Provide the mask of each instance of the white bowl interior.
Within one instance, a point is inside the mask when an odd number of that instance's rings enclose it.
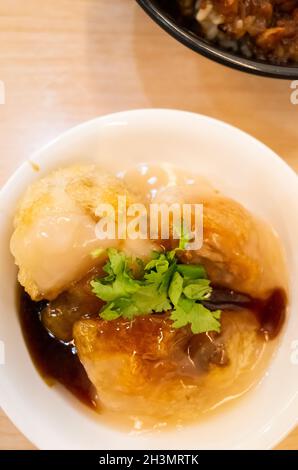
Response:
[[[0,198],[0,253],[1,263],[0,306],[0,339],[5,345],[5,364],[0,365],[0,405],[24,434],[41,449],[164,449],[269,448],[276,444],[297,422],[298,399],[298,381],[297,366],[291,360],[293,342],[298,339],[298,299],[296,283],[298,276],[298,259],[296,253],[296,241],[298,237],[298,199],[297,176],[270,149],[246,134],[230,126],[204,116],[169,110],[142,110],[121,113],[97,119],[71,130],[34,155],[30,160],[41,167],[39,172],[35,171],[29,160],[17,171],[2,190]],[[12,230],[12,221],[17,202],[28,185],[52,169],[75,163],[98,161],[104,168],[121,170],[121,161],[132,165],[143,162],[166,161],[209,178],[218,189],[242,203],[256,214],[267,220],[277,231],[285,247],[290,279],[290,303],[288,320],[275,355],[266,374],[260,383],[234,406],[200,423],[178,430],[156,434],[131,435],[108,427],[95,415],[59,386],[49,388],[36,372],[24,343],[17,316],[15,294],[16,270],[9,252],[9,241]]]

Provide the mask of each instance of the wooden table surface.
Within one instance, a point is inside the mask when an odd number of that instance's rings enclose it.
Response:
[[[223,67],[197,55],[172,39],[149,19],[133,0],[0,0],[0,80],[5,84],[6,102],[0,106],[0,186],[18,166],[35,150],[63,131],[81,122],[106,113],[134,108],[159,107],[184,109],[212,116],[232,124],[248,132],[268,145],[280,155],[297,171],[298,167],[298,136],[297,129],[298,107],[290,103],[290,82],[251,76]],[[13,426],[8,418],[0,411],[0,449],[34,449],[33,445]],[[279,445],[279,449],[298,449],[298,427]]]

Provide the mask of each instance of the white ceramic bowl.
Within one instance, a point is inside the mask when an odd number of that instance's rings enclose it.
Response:
[[[0,200],[0,274],[0,340],[5,344],[5,364],[0,366],[0,405],[20,430],[41,449],[259,449],[272,448],[298,421],[298,356],[293,349],[298,338],[298,263],[297,250],[298,228],[298,191],[296,174],[268,148],[253,138],[235,128],[210,118],[185,112],[166,110],[137,110],[99,118],[70,130],[31,157],[31,161],[39,165],[40,171],[36,172],[29,161],[22,165],[2,190]],[[60,386],[49,388],[40,377],[33,366],[23,339],[17,317],[15,294],[16,270],[9,249],[9,241],[12,230],[12,220],[17,201],[28,185],[53,169],[79,161],[98,161],[109,169],[116,161],[133,164],[151,160],[168,161],[206,176],[225,194],[234,198],[265,219],[276,229],[285,247],[290,279],[290,305],[288,319],[275,355],[262,381],[243,398],[228,409],[203,422],[179,431],[137,436],[131,435],[106,427],[97,416],[82,405]]]

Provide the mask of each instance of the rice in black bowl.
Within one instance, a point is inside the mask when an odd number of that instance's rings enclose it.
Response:
[[[298,0],[163,0],[158,0],[158,4],[166,11],[170,12],[178,21],[208,41],[234,53],[239,54],[248,58],[256,59],[279,65],[292,65],[298,63]]]

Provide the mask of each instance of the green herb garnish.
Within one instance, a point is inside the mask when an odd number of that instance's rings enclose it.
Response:
[[[132,319],[138,316],[170,311],[170,318],[173,322],[173,327],[180,328],[189,324],[193,333],[196,334],[211,331],[220,332],[220,310],[211,311],[201,303],[210,297],[212,290],[204,268],[200,265],[194,265],[178,264],[176,251],[183,249],[180,242],[179,249],[168,252],[154,252],[151,259],[146,265],[140,266],[142,262],[138,260],[138,271],[142,273],[138,279],[135,275],[134,262],[123,253],[115,249],[108,249],[107,252],[109,260],[104,267],[106,277],[94,279],[91,283],[93,293],[106,303],[99,314],[105,320],[112,320],[122,317],[126,319]]]

